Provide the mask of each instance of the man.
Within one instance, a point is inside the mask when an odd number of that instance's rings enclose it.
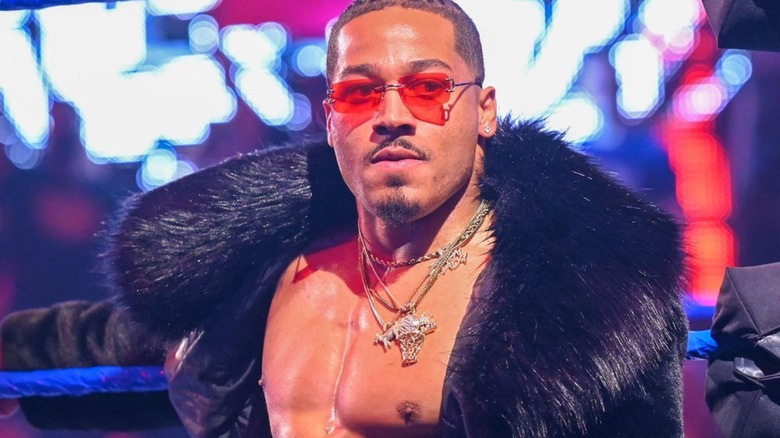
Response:
[[[357,0],[334,25],[328,49],[327,145],[321,142],[277,148],[225,162],[130,201],[107,254],[122,301],[146,334],[153,333],[173,345],[166,362],[172,402],[185,426],[194,436],[397,436],[548,437],[681,436],[681,368],[686,329],[679,299],[682,260],[677,229],[671,220],[595,170],[586,159],[568,149],[557,134],[542,131],[537,123],[517,124],[496,121],[496,90],[482,86],[484,71],[478,34],[471,20],[449,0]],[[41,330],[15,317],[3,327],[5,354],[26,348],[19,333]],[[128,327],[106,330],[108,340]]]

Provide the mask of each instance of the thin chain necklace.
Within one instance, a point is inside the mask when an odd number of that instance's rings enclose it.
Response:
[[[396,268],[415,265],[427,261],[437,258],[440,258],[443,252],[444,248],[440,248],[431,253],[415,258],[399,261],[393,261],[382,259],[366,248],[366,252],[368,257],[371,261],[383,266],[391,268]]]
[[[385,307],[396,312],[401,306],[392,294],[384,280],[384,279],[392,269],[388,267],[382,276],[378,273],[374,263],[368,262],[366,263],[369,267],[377,280],[377,282],[382,288],[389,299],[391,303],[387,303],[381,296],[377,294],[376,297]],[[364,254],[368,253],[365,243],[359,235],[359,244],[362,246]],[[376,290],[371,290],[376,294]]]
[[[490,211],[487,203],[482,200],[474,216],[455,240],[443,248],[441,253],[419,285],[413,290],[405,304],[400,306],[384,284],[384,288],[392,302],[385,300],[371,288],[366,266],[371,260],[362,235],[358,228],[359,268],[361,278],[371,311],[383,331],[375,334],[374,343],[381,344],[386,349],[391,348],[392,342],[396,342],[401,350],[403,367],[417,362],[420,349],[427,335],[434,331],[437,325],[429,313],[425,312],[417,316],[417,307],[430,290],[435,282],[447,269],[453,270],[466,262],[466,255],[462,250],[479,229]],[[396,314],[391,322],[385,322],[378,310],[375,299]]]

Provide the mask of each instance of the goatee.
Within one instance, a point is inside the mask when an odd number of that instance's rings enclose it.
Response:
[[[415,220],[422,210],[420,205],[406,197],[401,188],[406,184],[401,177],[392,177],[388,182],[389,186],[396,188],[391,196],[378,204],[376,214],[390,226],[396,226],[407,225]]]

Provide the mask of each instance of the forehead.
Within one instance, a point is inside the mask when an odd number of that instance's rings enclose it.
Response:
[[[437,66],[457,71],[465,67],[465,62],[456,51],[454,29],[450,21],[433,13],[412,9],[394,7],[372,12],[356,18],[345,25],[338,34],[336,48],[337,54],[334,72],[335,80],[356,72],[379,75],[396,75],[416,69],[423,65]],[[437,63],[430,60],[442,61]]]

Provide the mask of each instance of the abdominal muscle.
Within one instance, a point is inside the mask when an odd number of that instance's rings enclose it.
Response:
[[[416,364],[405,367],[401,365],[401,355],[396,343],[387,351],[372,342],[379,327],[370,310],[357,271],[357,247],[351,242],[298,258],[288,269],[281,279],[270,310],[265,337],[261,385],[266,399],[273,437],[423,437],[440,435],[439,421],[442,392],[447,366],[459,326],[467,307],[471,288],[478,274],[474,268],[455,271],[441,278],[420,305],[420,310],[432,313],[438,325],[436,331],[427,337]],[[404,292],[395,294],[404,299],[424,275],[426,266],[416,272],[410,270],[406,281],[400,280],[393,285]],[[382,316],[387,320],[392,316],[385,310]]]

